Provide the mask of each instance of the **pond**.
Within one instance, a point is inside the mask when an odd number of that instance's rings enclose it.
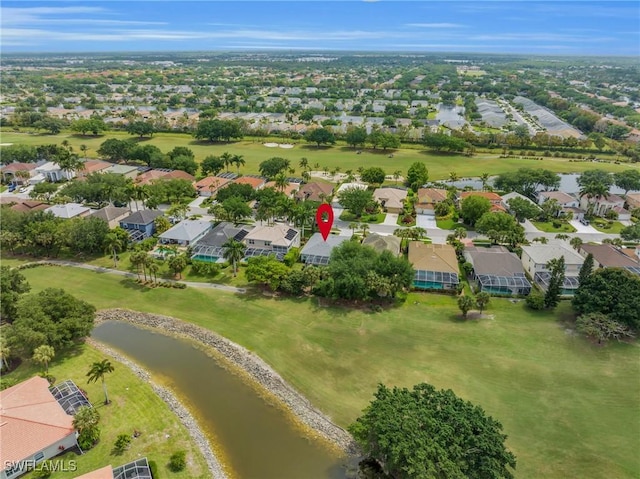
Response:
[[[212,444],[224,452],[220,460],[231,467],[234,477],[252,479],[318,478],[343,479],[346,475],[345,460],[319,440],[306,437],[293,424],[285,412],[262,399],[254,389],[187,340],[168,336],[119,321],[106,321],[95,328],[92,333],[93,338],[123,353],[155,376],[162,378],[163,383],[184,399]]]

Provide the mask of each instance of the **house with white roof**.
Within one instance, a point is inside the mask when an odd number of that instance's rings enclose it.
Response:
[[[547,289],[551,275],[547,265],[550,260],[564,257],[565,265],[565,278],[561,295],[573,295],[575,291],[579,286],[578,279],[579,272],[584,262],[584,257],[563,242],[558,241],[554,241],[547,244],[539,244],[523,245],[521,259],[524,269],[543,290]]]
[[[214,227],[210,221],[196,220],[183,220],[159,236],[159,242],[162,244],[175,244],[186,247],[195,243]]]
[[[257,226],[246,235],[243,241],[247,247],[245,254],[246,257],[275,254],[280,260],[292,247],[299,247],[301,243],[300,232],[296,229],[290,227],[287,225],[278,223],[270,226],[267,225]]]
[[[315,233],[304,246],[301,252],[301,259],[303,263],[317,265],[328,265],[332,250],[341,244],[345,241],[349,240],[348,236],[329,235],[325,241],[320,233]]]
[[[391,213],[401,213],[404,208],[404,202],[407,196],[407,190],[402,188],[392,187],[382,187],[376,189],[373,194],[375,200],[379,202],[386,212]]]
[[[63,170],[57,163],[53,162],[47,162],[35,168],[36,174],[42,174],[46,181],[55,182],[66,180],[70,180],[76,176],[76,172],[72,170]]]
[[[597,216],[604,216],[611,210],[617,208],[618,214],[623,213],[623,214],[628,213],[624,208],[625,200],[618,195],[608,194],[609,195],[595,197],[590,199],[586,196],[582,197],[580,204],[581,208],[588,209],[589,205],[591,205],[593,209],[593,214]]]
[[[67,203],[65,204],[55,205],[45,209],[45,213],[52,213],[54,216],[65,219],[69,219],[79,217],[83,217],[87,216],[91,213],[91,209],[81,204],[75,203]]]

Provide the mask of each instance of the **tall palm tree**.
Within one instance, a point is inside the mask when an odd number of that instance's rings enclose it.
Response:
[[[100,379],[102,381],[103,389],[105,396],[105,405],[110,403],[109,402],[107,390],[105,379],[105,375],[114,371],[114,368],[108,360],[104,359],[103,361],[93,363],[89,371],[86,375],[88,379],[87,383],[96,382]]]
[[[237,275],[237,262],[241,260],[244,256],[246,249],[244,244],[231,238],[225,242],[222,246],[223,250],[223,255],[224,259],[232,263],[233,267],[233,276],[236,277]]]
[[[55,355],[55,351],[53,347],[45,344],[38,347],[34,349],[32,360],[45,365],[45,373],[48,374],[48,366],[49,362],[53,359]]]
[[[275,178],[275,183],[276,189],[284,193],[285,188],[290,184],[287,177],[285,173],[279,173]]]
[[[243,155],[233,155],[232,159],[233,165],[234,163],[237,168],[237,172],[239,176],[239,170],[240,166],[245,166],[246,162],[243,157]]]
[[[395,181],[396,186],[398,182],[398,181],[402,174],[402,172],[401,170],[397,170],[393,172],[393,177]]]
[[[572,247],[577,250],[580,248],[583,243],[583,240],[579,237],[576,236],[572,238],[571,239],[569,242]]]
[[[452,184],[453,183],[459,180],[459,176],[458,175],[455,171],[451,171],[449,174],[449,180]]]
[[[361,223],[359,226],[362,231],[363,237],[364,239],[367,235],[367,231],[370,229],[370,225],[367,223]]]
[[[359,228],[359,223],[355,222],[350,222],[348,227],[352,230],[352,235],[355,234],[355,230]],[[395,232],[394,233],[395,235]]]
[[[302,157],[299,162],[299,167],[305,170],[309,167],[309,163],[307,158],[306,157]]]
[[[151,259],[148,266],[150,272],[150,276],[153,273],[154,283],[157,283],[157,274],[160,269],[160,264],[156,261],[152,259]]]
[[[81,150],[83,154],[83,158],[87,159],[86,158],[86,153],[88,150],[88,149],[87,145],[83,144],[80,145],[80,150]]]
[[[112,256],[114,263],[114,268],[117,268],[117,263],[118,253],[122,252],[125,246],[121,238],[114,232],[110,232],[105,236],[103,244],[105,251],[110,252]]]
[[[309,171],[305,170],[306,171],[303,171],[301,175],[303,180],[303,182],[308,183],[311,178],[311,175]]]
[[[480,179],[482,183],[482,189],[485,190],[487,189],[487,186],[489,178],[489,174],[487,173],[483,173],[480,177]]]
[[[234,157],[228,152],[224,152],[220,157],[220,158],[223,162],[227,171],[228,173],[229,171],[229,166],[233,164],[234,162]]]
[[[61,170],[68,172],[83,170],[84,168],[84,162],[80,159],[78,155],[67,150],[59,150],[58,154],[57,154],[53,160],[59,166]]]

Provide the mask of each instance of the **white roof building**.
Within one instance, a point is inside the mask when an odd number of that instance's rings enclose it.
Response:
[[[178,244],[184,246],[188,246],[196,242],[206,234],[213,226],[210,221],[194,220],[183,220],[159,236],[160,243],[167,244]]]
[[[67,219],[86,216],[91,212],[90,208],[77,203],[66,203],[68,204],[55,205],[48,208],[43,211],[50,213],[57,217]]]

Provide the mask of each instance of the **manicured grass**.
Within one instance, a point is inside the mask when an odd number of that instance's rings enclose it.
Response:
[[[146,456],[148,460],[157,462],[159,478],[209,478],[206,462],[194,443],[189,438],[187,430],[159,397],[154,392],[150,386],[139,379],[125,366],[87,345],[82,345],[65,354],[59,353],[50,366],[49,371],[59,382],[70,379],[87,392],[90,400],[100,414],[101,442],[81,456],[71,452],[63,456],[65,460],[75,460],[78,468],[75,472],[59,472],[52,474],[51,479],[72,478],[110,464],[115,467]],[[114,372],[107,375],[106,379],[111,405],[105,406],[101,382],[88,384],[85,375],[91,364],[108,358],[114,367]],[[181,449],[187,452],[188,469],[180,473],[170,472],[167,466],[171,454]],[[133,434],[134,429],[143,433],[137,438],[133,438],[130,446],[122,455],[116,456],[111,453],[118,434]],[[5,377],[23,380],[40,373],[41,368],[28,361],[22,364],[13,372]],[[41,272],[47,271],[42,268],[37,269]]]
[[[591,225],[597,230],[603,233],[614,234],[619,234],[621,230],[625,227],[623,224],[618,221],[613,221],[610,227],[604,227],[608,225],[609,221],[604,219],[598,219],[591,221]]]
[[[419,145],[406,145],[401,149],[393,151],[393,158],[388,157],[389,151],[365,149],[358,155],[357,150],[347,146],[322,147],[318,148],[303,141],[298,141],[293,149],[269,148],[262,146],[263,141],[285,142],[275,138],[247,140],[231,143],[213,144],[197,141],[189,135],[177,133],[160,133],[142,143],[155,145],[166,153],[176,146],[187,146],[193,150],[197,160],[201,160],[209,155],[219,155],[226,151],[242,155],[247,164],[239,172],[246,174],[257,174],[259,163],[271,157],[278,156],[290,160],[292,166],[298,170],[296,174],[300,174],[299,162],[302,157],[306,157],[310,166],[318,163],[321,169],[326,165],[330,170],[339,166],[342,172],[350,169],[356,172],[359,166],[381,167],[389,174],[396,170],[401,170],[404,174],[414,161],[425,161],[431,180],[447,179],[450,171],[455,170],[460,177],[478,176],[484,173],[494,175],[526,167],[537,169],[544,168],[560,173],[580,172],[592,169],[603,169],[614,172],[632,168],[640,168],[637,164],[626,163],[617,165],[612,163],[571,162],[567,159],[557,158],[546,158],[542,161],[511,158],[499,159],[500,151],[493,153],[479,153],[471,158],[457,154],[438,154],[425,149]],[[6,130],[2,132],[3,142],[36,145],[54,143],[58,144],[67,139],[76,152],[82,144],[88,146],[87,157],[92,158],[97,157],[97,150],[102,142],[109,138],[133,138],[124,132],[110,132],[100,137],[83,137],[64,132],[58,135],[51,135],[20,133]]]
[[[361,218],[357,218],[355,215],[350,212],[345,210],[340,216],[339,219],[343,221],[350,222],[362,222],[372,224],[379,224],[383,222],[386,216],[386,213],[368,214],[364,213]]]
[[[535,227],[541,231],[551,233],[572,233],[576,231],[576,230],[571,224],[567,223],[562,223],[560,229],[553,226],[552,222],[548,222],[532,221],[532,223]]]
[[[266,299],[259,293],[242,295],[190,288],[185,290],[145,289],[131,280],[81,270],[43,267],[23,271],[35,291],[57,283],[101,308],[122,307],[175,316],[213,330],[243,345],[263,358],[316,405],[344,427],[355,419],[372,398],[377,382],[408,387],[423,380],[441,388],[451,388],[462,397],[482,406],[488,413],[503,423],[509,446],[518,457],[517,477],[543,477],[636,478],[640,472],[640,427],[638,423],[640,388],[640,364],[637,344],[616,344],[600,348],[576,335],[553,314],[526,311],[522,301],[515,304],[507,300],[493,298],[485,314],[494,315],[491,320],[460,322],[455,297],[433,294],[410,293],[405,304],[378,314],[356,309],[343,309],[304,299]],[[559,308],[565,317],[569,306],[564,302]]]
[[[474,231],[473,227],[465,224],[465,223],[455,221],[451,218],[444,218],[442,219],[436,218],[436,223],[439,228],[447,230],[454,230],[457,228],[462,228],[468,231]]]

